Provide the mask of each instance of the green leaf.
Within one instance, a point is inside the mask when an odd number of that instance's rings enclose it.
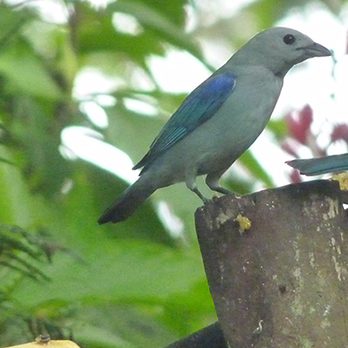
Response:
[[[165,1],[149,0],[136,1],[142,3],[151,8],[159,12],[165,17],[169,20],[177,25],[177,26],[184,27],[186,20],[186,5],[188,4],[188,0],[179,0],[167,2]]]
[[[288,128],[284,119],[284,118],[280,119],[272,120],[268,123],[267,127],[268,131],[269,129],[278,141],[285,138],[284,137],[288,134]]]
[[[91,21],[87,20],[83,21],[79,27],[79,50],[81,54],[95,54],[98,52],[109,52],[113,53],[113,61],[124,60],[121,54],[126,54],[125,55],[139,64],[144,65],[146,57],[152,54],[163,55],[164,51],[163,47],[156,37],[151,32],[146,32],[135,36],[117,32],[112,24],[112,19],[111,14],[108,16],[97,16]],[[116,54],[120,54],[117,58]]]
[[[239,160],[249,171],[254,177],[262,181],[266,186],[267,187],[272,187],[274,184],[272,180],[270,175],[266,172],[253,155],[250,151],[246,151],[239,159]]]
[[[103,211],[120,195],[123,190],[127,188],[127,184],[115,176],[96,167],[90,164],[79,161],[74,163],[75,170],[75,174],[72,178],[74,187],[65,199],[62,217],[64,222],[64,217],[74,216],[73,221],[66,220],[77,232],[72,237],[70,243],[76,242],[86,244],[94,243],[95,234],[100,233],[108,235],[113,239],[135,239],[160,243],[167,245],[173,245],[173,240],[166,233],[154,210],[151,201],[146,202],[135,212],[133,216],[126,221],[116,225],[112,224],[108,224],[101,226],[97,226],[97,220]],[[67,236],[71,237],[70,232]],[[87,239],[88,235],[91,239]]]
[[[128,300],[164,299],[171,295],[186,291],[193,287],[197,281],[204,279],[204,274],[200,259],[197,255],[191,255],[157,244],[146,243],[137,241],[114,240],[95,236],[94,245],[88,246],[88,252],[83,255],[81,262],[65,254],[56,255],[53,266],[43,267],[43,271],[53,280],[43,287],[34,282],[25,281],[25,285],[16,291],[16,295],[28,306],[35,306],[54,299],[68,302],[75,301],[79,303],[94,301],[113,303]]]
[[[174,341],[176,337],[170,329],[165,327],[163,324],[152,317],[151,312],[158,311],[160,307],[156,304],[150,305],[129,305],[125,304],[121,305],[107,304],[109,305],[100,305],[95,307],[89,306],[85,306],[80,309],[78,317],[74,319],[82,322],[81,328],[77,331],[75,336],[77,340],[87,347],[93,347],[98,346],[114,348],[156,347],[162,347],[168,342]],[[89,323],[86,323],[86,318],[89,318]]]
[[[12,148],[14,154],[16,154],[16,161],[21,169],[24,176],[28,181],[30,189],[34,192],[39,192],[49,197],[54,195],[60,191],[64,181],[68,176],[70,172],[70,163],[65,160],[59,153],[61,125],[57,122],[53,128],[51,125],[54,117],[59,117],[54,113],[57,111],[54,104],[48,103],[39,103],[29,97],[17,98],[17,105],[18,111],[13,113],[17,116],[11,120],[12,125],[12,138],[16,139],[16,146]]]
[[[0,162],[1,162],[11,165],[15,165],[15,163],[14,162],[0,156]]]
[[[108,112],[111,121],[109,126],[105,133],[108,141],[124,151],[131,156],[134,162],[139,161],[145,154],[147,152],[152,141],[164,124],[164,120],[162,120],[157,117],[151,117],[142,115],[128,110],[121,106],[117,106]],[[133,139],[130,143],[129,139]]]
[[[255,180],[254,178],[250,179],[243,179],[239,177],[233,176],[233,174],[227,177],[227,178],[223,180],[223,186],[227,188],[233,192],[240,195],[249,194],[252,190],[253,185],[255,184]],[[233,172],[233,168],[232,166],[232,170]]]
[[[8,80],[13,91],[19,89],[20,92],[33,96],[51,99],[59,99],[63,96],[57,85],[41,62],[30,49],[26,43],[18,41],[16,43],[10,46],[12,47],[0,53],[0,71]]]
[[[187,51],[199,59],[203,60],[203,57],[199,48],[194,42],[189,34],[185,33],[185,31],[172,20],[168,17],[163,15],[163,5],[159,10],[154,5],[154,1],[150,2],[151,3],[132,0],[118,0],[118,1],[109,5],[109,8],[117,12],[122,12],[134,16],[145,29],[151,30],[161,37],[161,39]],[[170,7],[167,2],[166,5]]]
[[[275,3],[267,0],[260,0],[258,1],[253,1],[248,5],[244,7],[243,12],[253,18],[254,24],[257,23],[258,27],[264,29],[268,27],[274,26],[277,21],[281,19],[291,10],[298,8],[303,8],[304,2],[300,0],[286,1],[279,1]]]

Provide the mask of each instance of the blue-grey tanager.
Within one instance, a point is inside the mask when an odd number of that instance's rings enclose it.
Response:
[[[174,183],[184,181],[189,189],[196,193],[205,203],[206,199],[196,186],[196,176],[206,175],[206,183],[210,189],[225,194],[230,192],[219,185],[219,178],[243,152],[248,149],[265,127],[275,106],[282,88],[284,76],[292,66],[309,58],[332,55],[329,50],[298,31],[281,27],[266,30],[256,35],[240,49],[220,68],[189,95],[165,125],[150,147],[149,151],[139,163],[135,165],[134,169],[142,168],[139,179],[123,193],[119,199],[99,218],[98,222],[102,224],[110,221],[115,223],[127,219],[156,189],[168,186]]]
[[[306,159],[298,159],[286,162],[290,166],[299,170],[301,174],[304,174],[310,176],[315,175],[319,175],[329,173],[334,173],[348,170],[348,153],[345,154],[335,155],[318,158]]]

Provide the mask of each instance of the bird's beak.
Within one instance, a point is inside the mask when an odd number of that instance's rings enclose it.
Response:
[[[307,46],[299,48],[297,49],[301,49],[304,50],[309,57],[317,57],[330,56],[332,55],[332,51],[331,51],[322,45],[315,42],[313,42],[313,43]]]

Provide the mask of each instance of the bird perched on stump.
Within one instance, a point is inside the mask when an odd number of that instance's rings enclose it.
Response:
[[[230,192],[219,185],[219,180],[222,175],[243,152],[249,148],[265,127],[275,106],[282,88],[284,75],[296,64],[313,57],[329,56],[332,52],[305,35],[295,30],[282,27],[277,27],[260,32],[241,48],[220,68],[188,95],[181,105],[164,126],[151,145],[147,153],[133,169],[142,168],[139,179],[124,192],[104,213],[98,220],[100,224],[111,222],[115,223],[127,219],[156,189],[184,181],[187,187],[201,198],[203,202],[207,200],[199,190],[196,184],[196,176],[206,175],[206,183],[210,189],[225,194]]]

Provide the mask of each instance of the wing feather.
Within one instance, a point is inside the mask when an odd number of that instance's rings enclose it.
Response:
[[[196,88],[185,100],[165,125],[150,147],[150,149],[140,162],[135,165],[133,169],[143,168],[143,171],[157,158],[171,147],[181,140],[213,116],[231,94],[235,88],[236,82],[236,76],[229,72],[222,72],[213,75]]]

